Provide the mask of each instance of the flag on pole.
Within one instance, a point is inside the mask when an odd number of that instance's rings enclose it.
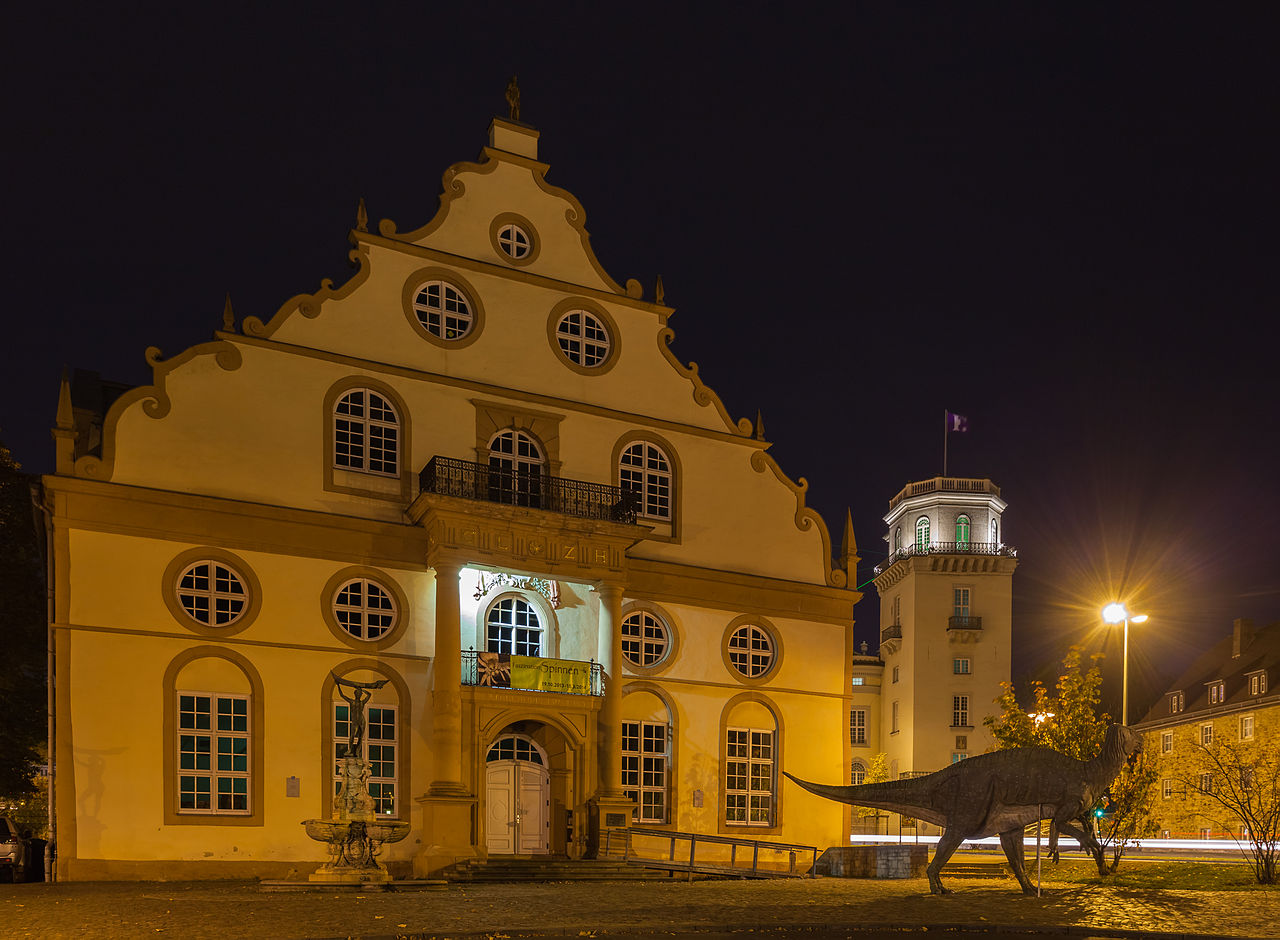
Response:
[[[946,428],[948,432],[967,432],[968,428],[968,424],[967,417],[947,411],[946,416],[947,423]]]

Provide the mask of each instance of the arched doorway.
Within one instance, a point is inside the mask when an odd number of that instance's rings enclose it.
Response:
[[[541,747],[529,737],[519,734],[502,734],[490,748],[486,757],[486,843],[489,854],[547,854],[550,850],[550,777],[547,756]]]

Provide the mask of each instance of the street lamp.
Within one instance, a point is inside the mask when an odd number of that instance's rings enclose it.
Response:
[[[1103,608],[1102,615],[1104,620],[1112,625],[1124,622],[1123,639],[1122,680],[1122,724],[1127,726],[1128,684],[1128,633],[1129,623],[1144,623],[1148,618],[1147,614],[1131,614],[1123,603],[1114,602]]]

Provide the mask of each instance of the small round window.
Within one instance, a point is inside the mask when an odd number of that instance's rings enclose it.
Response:
[[[229,566],[212,560],[201,560],[185,568],[179,577],[176,591],[179,604],[192,619],[205,626],[220,627],[234,624],[246,611],[249,599],[243,578]]]
[[[563,354],[573,363],[586,368],[596,367],[605,362],[609,355],[611,344],[609,332],[602,321],[586,310],[574,309],[561,316],[556,329],[556,339]]]
[[[665,658],[669,644],[669,635],[667,627],[663,621],[647,611],[635,611],[622,620],[622,648],[624,657],[634,666],[647,667],[655,665]]]
[[[380,638],[394,626],[397,614],[396,603],[388,591],[372,580],[360,578],[345,582],[338,590],[333,600],[333,611],[336,621],[346,633],[358,640],[374,640]]]
[[[462,291],[446,281],[434,280],[421,286],[413,299],[413,309],[421,325],[433,336],[446,340],[456,340],[467,336],[475,323],[470,301]]]
[[[754,624],[744,624],[736,629],[730,636],[728,643],[728,656],[733,668],[747,678],[759,678],[768,672],[773,665],[775,653],[773,640],[764,629]]]
[[[532,242],[528,233],[519,225],[512,223],[508,223],[501,226],[496,234],[497,242],[501,251],[510,258],[514,260],[524,260],[529,256],[532,249]]]

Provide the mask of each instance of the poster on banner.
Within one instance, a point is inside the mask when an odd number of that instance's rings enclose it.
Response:
[[[510,680],[512,688],[541,691],[577,694],[591,694],[591,663],[587,662],[517,656],[513,654],[510,658]]]

